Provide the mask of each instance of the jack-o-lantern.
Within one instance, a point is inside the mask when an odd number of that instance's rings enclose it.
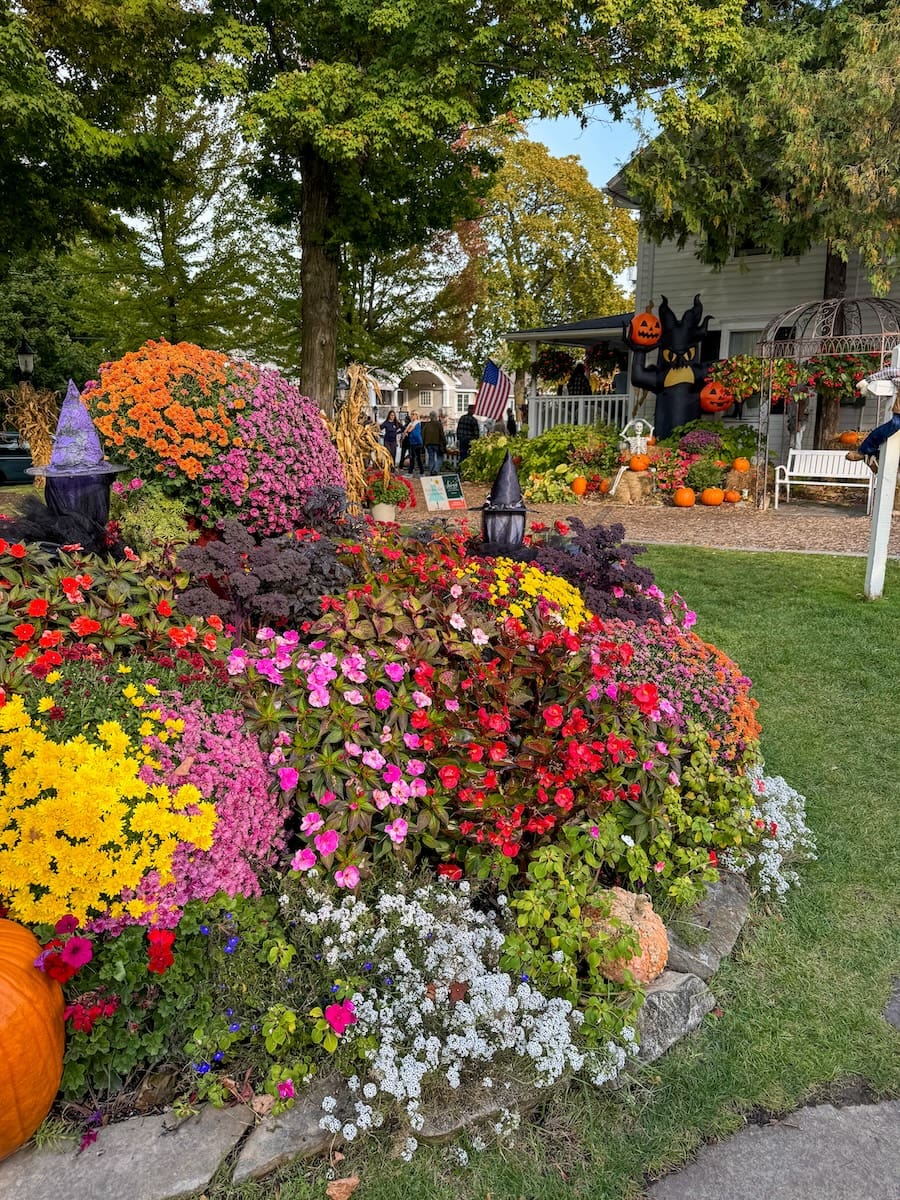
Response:
[[[700,394],[700,406],[702,411],[709,413],[724,412],[733,405],[733,399],[731,395],[719,381],[711,381],[704,386]]]
[[[662,327],[659,318],[652,313],[652,304],[643,312],[635,314],[629,326],[629,335],[632,342],[637,346],[644,348],[651,348],[657,345],[662,335]]]

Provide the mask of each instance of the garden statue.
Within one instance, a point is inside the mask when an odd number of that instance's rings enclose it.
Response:
[[[511,455],[508,450],[482,509],[482,537],[481,552],[493,556],[501,555],[522,561],[524,556],[530,556],[530,550],[523,549],[526,518],[526,512],[516,468]]]
[[[21,527],[22,540],[39,541],[51,547],[78,543],[91,552],[102,553],[106,552],[106,530],[109,514],[109,499],[112,476],[128,467],[112,464],[104,459],[97,431],[74,382],[70,380],[60,414],[49,464],[28,468],[28,473],[46,478],[44,495],[46,507],[35,498],[23,508],[22,516],[12,523]]]
[[[700,362],[701,345],[710,317],[702,317],[702,305],[697,294],[691,307],[678,320],[663,295],[658,320],[649,309],[635,316],[629,325],[623,328],[623,337],[632,352],[631,379],[634,386],[654,393],[656,397],[654,424],[657,439],[667,438],[674,429],[700,417],[700,392],[707,374],[708,364]],[[646,359],[649,350],[657,350],[657,363],[648,366]]]

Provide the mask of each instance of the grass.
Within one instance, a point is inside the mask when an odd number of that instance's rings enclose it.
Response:
[[[811,1099],[838,1097],[850,1086],[876,1097],[900,1097],[900,1035],[881,1018],[893,975],[900,973],[897,871],[900,855],[897,754],[897,681],[900,676],[900,566],[889,563],[884,600],[871,605],[861,598],[864,562],[852,559],[654,547],[645,557],[666,592],[677,589],[699,613],[699,632],[731,654],[754,680],[764,728],[763,749],[769,772],[783,775],[809,799],[809,818],[819,844],[819,860],[802,869],[803,886],[780,911],[759,904],[735,954],[712,981],[721,1015],[708,1017],[697,1033],[647,1069],[628,1087],[607,1095],[574,1084],[525,1120],[514,1141],[473,1156],[468,1170],[455,1169],[441,1150],[421,1150],[410,1165],[393,1158],[384,1138],[353,1146],[336,1169],[338,1176],[361,1175],[356,1200],[565,1200],[581,1194],[595,1200],[637,1200],[648,1180],[683,1162],[702,1140],[726,1135],[758,1111],[784,1113]],[[223,1181],[206,1190],[211,1200],[317,1200],[324,1193],[324,1164],[316,1163],[238,1190]]]

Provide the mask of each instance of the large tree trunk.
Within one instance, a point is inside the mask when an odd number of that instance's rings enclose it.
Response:
[[[332,167],[311,149],[301,156],[302,196],[301,231],[301,386],[303,391],[328,413],[332,413],[336,384],[336,341],[339,318],[339,267],[337,251],[327,245],[334,211]]]
[[[840,410],[840,393],[829,392],[820,395],[814,438],[814,445],[818,448],[830,448],[838,438]],[[823,293],[823,300],[842,299],[846,293],[846,281],[847,263],[832,251],[830,245],[827,249]],[[836,325],[835,334],[844,331]]]

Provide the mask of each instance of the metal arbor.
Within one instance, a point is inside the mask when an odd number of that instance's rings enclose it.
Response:
[[[777,359],[789,359],[799,364],[816,355],[825,354],[872,353],[881,355],[881,365],[887,365],[891,351],[900,344],[900,301],[865,297],[851,299],[841,298],[806,303],[787,310],[769,321],[758,344],[758,352],[762,362],[756,474],[756,504],[760,509],[766,505],[772,385],[774,364]],[[785,450],[783,436],[779,454]]]

